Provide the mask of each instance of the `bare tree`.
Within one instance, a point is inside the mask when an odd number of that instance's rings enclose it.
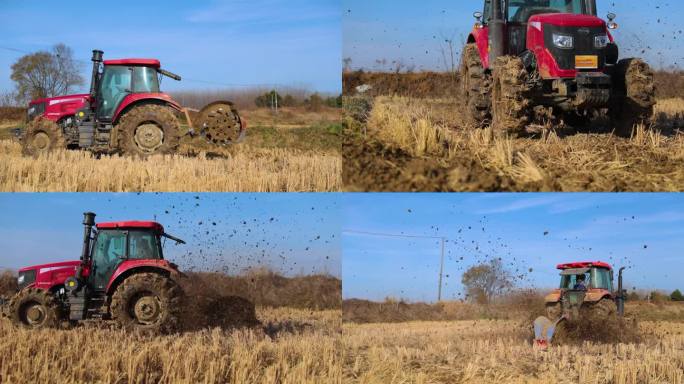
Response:
[[[11,79],[15,82],[18,101],[24,103],[31,99],[46,97],[52,97],[67,94],[77,86],[83,85],[84,81],[80,73],[81,65],[73,57],[72,49],[63,44],[56,44],[50,52],[42,51],[22,56],[12,66]]]
[[[343,72],[348,73],[346,72],[351,72],[352,58],[348,57],[347,57],[343,59]]]
[[[14,107],[20,105],[17,101],[17,96],[16,92],[12,91],[2,91],[4,92],[0,92],[0,107]]]
[[[495,259],[488,263],[480,264],[469,268],[462,276],[462,283],[465,287],[468,298],[482,304],[487,304],[494,297],[513,287],[513,280],[511,275],[503,266],[502,261]]]

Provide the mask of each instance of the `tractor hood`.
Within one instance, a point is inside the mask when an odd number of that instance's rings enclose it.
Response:
[[[80,261],[69,261],[63,262],[37,265],[21,268],[18,273],[18,283],[20,290],[31,285],[41,289],[49,289],[64,282],[67,278],[76,274],[76,270],[81,265]]]
[[[53,97],[49,98],[44,98],[33,100],[29,103],[29,106],[42,103],[47,103],[48,106],[59,104],[68,103],[74,103],[79,102],[83,104],[90,98],[90,94],[77,94],[73,95],[70,95]]]
[[[77,94],[75,95],[71,95],[48,98],[37,99],[30,102],[27,112],[27,119],[30,121],[41,115],[50,120],[57,121],[64,116],[73,115],[79,110],[90,103],[90,94]]]
[[[588,15],[561,13],[549,13],[545,14],[540,14],[534,15],[529,18],[528,24],[533,25],[533,23],[548,24],[565,27],[605,27],[605,21],[595,16]]]

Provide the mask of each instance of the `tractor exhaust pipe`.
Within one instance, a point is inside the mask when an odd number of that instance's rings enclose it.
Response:
[[[616,296],[617,304],[617,308],[619,316],[623,317],[624,315],[625,291],[624,293],[623,286],[623,271],[626,267],[622,267],[619,269],[618,280],[618,295]]]
[[[95,224],[95,218],[96,214],[91,212],[85,212],[84,215],[83,226],[84,224],[84,233],[83,246],[81,258],[81,263],[82,265],[86,263],[90,260],[90,246],[91,240],[92,228]]]
[[[504,37],[505,23],[502,7],[502,0],[492,0],[492,17],[489,21],[489,46],[490,50],[489,55],[489,66],[491,67],[496,59],[497,58],[504,55],[504,47],[505,41]]]
[[[99,77],[99,69],[102,62],[103,55],[103,51],[99,50],[92,50],[93,55],[92,57],[93,65],[90,93],[91,98],[95,98],[98,87],[97,85]]]

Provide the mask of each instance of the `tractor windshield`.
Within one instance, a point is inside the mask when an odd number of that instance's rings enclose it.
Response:
[[[583,14],[587,14],[586,0],[508,0],[507,17],[509,22],[526,23],[531,16],[544,13],[560,13]]]
[[[93,251],[93,272],[91,276],[91,281],[95,290],[101,290],[105,288],[113,272],[126,254],[126,232],[118,230],[104,230],[97,233],[96,240]]]
[[[109,65],[104,68],[98,96],[98,117],[102,119],[110,119],[124,98],[131,93],[159,93],[159,82],[156,69],[151,67],[139,66],[132,67],[120,65]]]
[[[161,253],[159,237],[150,231],[135,231],[131,230],[129,233],[129,259],[161,259]]]
[[[159,93],[159,81],[156,68],[140,66],[142,67],[134,67],[133,71],[132,88],[134,93]]]

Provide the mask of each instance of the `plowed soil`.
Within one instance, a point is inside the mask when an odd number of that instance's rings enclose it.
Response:
[[[490,128],[478,129],[466,127],[459,111],[464,107],[456,99],[434,99],[380,96],[373,99],[371,110],[367,111],[367,121],[352,121],[343,143],[343,183],[347,191],[684,191],[684,99],[659,100],[655,118],[649,126],[636,126],[631,137],[619,137],[611,133],[604,120],[592,120],[589,125],[573,127],[555,122],[527,127],[529,133],[522,137],[503,137],[493,133]]]

